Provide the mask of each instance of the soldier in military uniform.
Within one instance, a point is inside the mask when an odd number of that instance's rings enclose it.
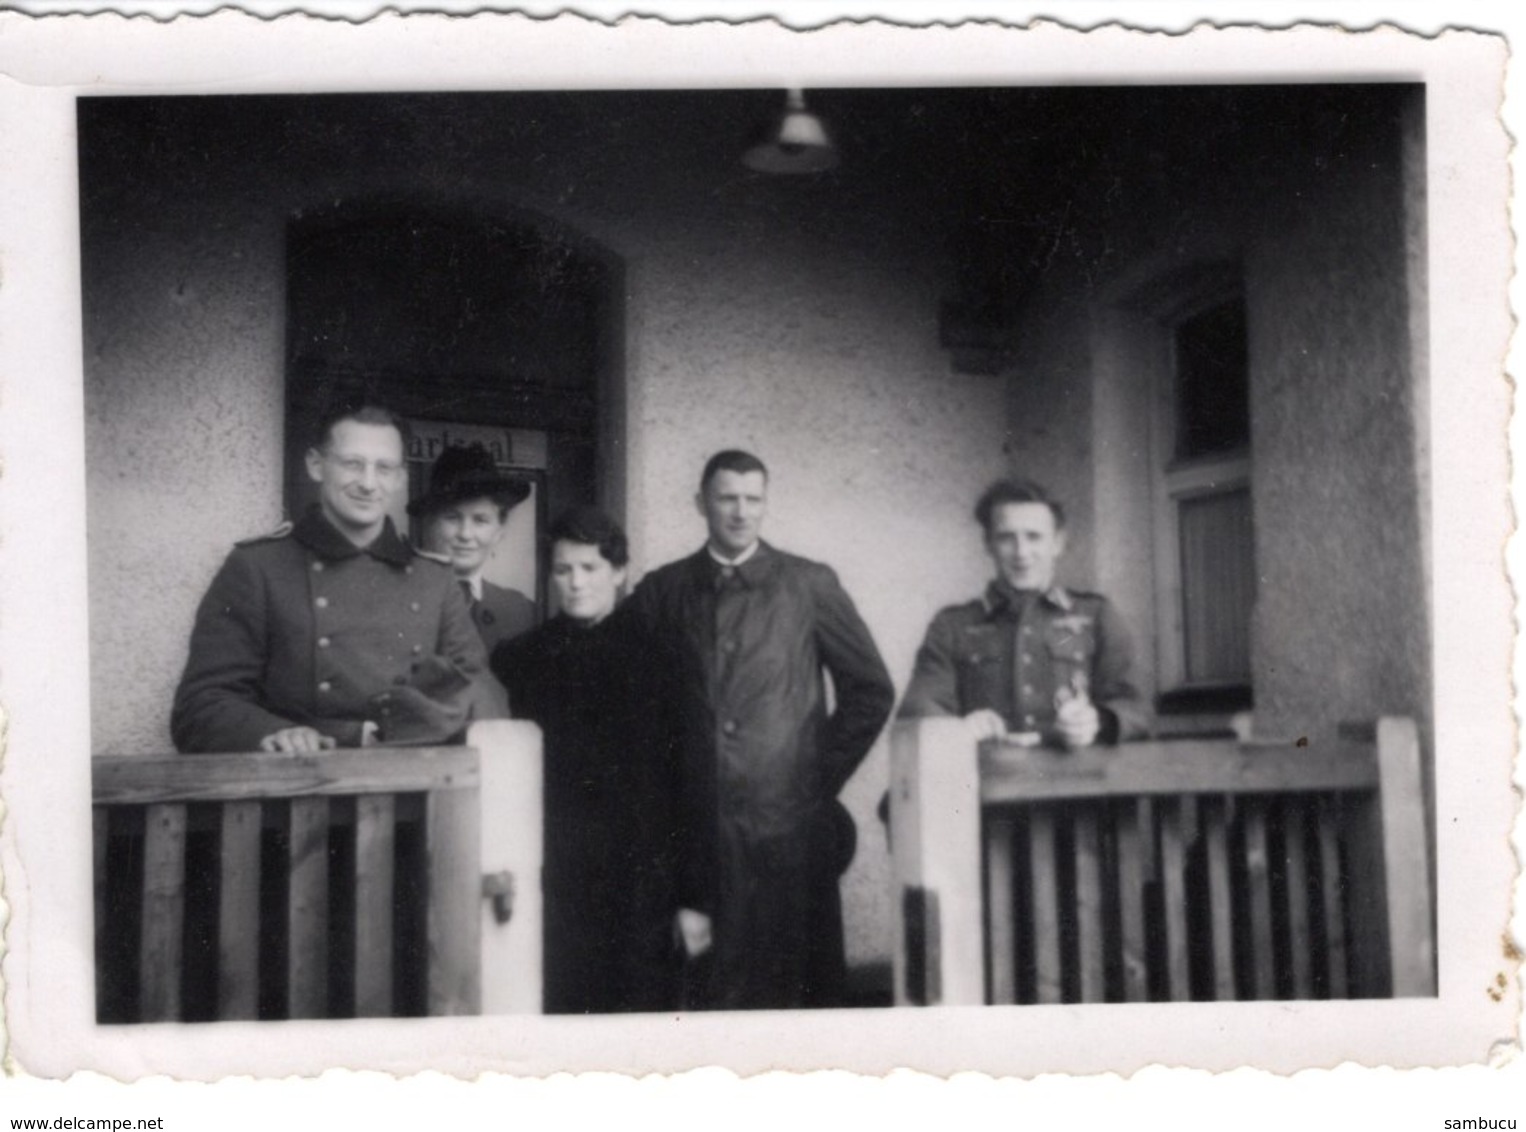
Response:
[[[177,747],[183,752],[273,751],[295,753],[384,742],[433,744],[457,738],[470,720],[478,682],[487,679],[485,651],[448,562],[413,549],[395,532],[387,508],[405,475],[403,425],[390,411],[366,406],[338,411],[325,421],[306,457],[306,470],[318,487],[319,501],[294,525],[235,547],[218,573],[197,613],[186,666],[174,702],[170,729]]]
[[[941,610],[931,624],[916,659],[912,681],[898,713],[900,717],[963,716],[976,739],[1007,737],[1069,749],[1141,738],[1148,733],[1150,720],[1130,679],[1132,648],[1127,628],[1108,600],[1098,594],[1067,589],[1055,583],[1056,566],[1065,549],[1064,509],[1037,484],[1023,480],[1001,480],[987,489],[974,509],[997,574],[981,598]]]

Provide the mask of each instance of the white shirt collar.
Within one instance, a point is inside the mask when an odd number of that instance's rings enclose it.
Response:
[[[481,601],[483,597],[483,579],[481,571],[465,577],[458,576],[458,580],[467,583],[474,601]]]
[[[721,565],[734,568],[743,565],[757,552],[760,545],[760,541],[756,541],[734,559],[723,558],[707,541],[706,548],[712,559]]]

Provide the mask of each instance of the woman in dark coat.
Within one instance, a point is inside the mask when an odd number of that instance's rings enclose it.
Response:
[[[545,778],[545,961],[544,1006],[548,1013],[587,1013],[666,1008],[669,997],[664,971],[671,944],[656,845],[661,701],[651,677],[652,665],[631,618],[616,608],[628,558],[626,538],[617,524],[595,508],[580,508],[561,517],[551,526],[551,581],[561,612],[540,628],[497,647],[492,658],[493,671],[508,689],[514,717],[536,721],[543,730]]]

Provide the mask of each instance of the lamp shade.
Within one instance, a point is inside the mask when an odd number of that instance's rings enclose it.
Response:
[[[788,92],[784,111],[743,154],[743,164],[756,171],[773,174],[801,174],[827,171],[837,166],[839,155],[823,122],[806,107],[803,90],[793,89]]]

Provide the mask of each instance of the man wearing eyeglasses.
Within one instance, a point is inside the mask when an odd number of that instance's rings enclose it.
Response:
[[[318,488],[318,501],[304,516],[269,536],[240,543],[229,555],[198,610],[185,669],[175,698],[170,729],[182,752],[262,751],[297,753],[378,743],[425,744],[455,740],[469,722],[476,684],[488,678],[484,648],[448,562],[414,549],[398,535],[388,517],[389,505],[405,479],[403,424],[388,410],[368,405],[337,410],[325,419],[304,459],[307,473]]]

